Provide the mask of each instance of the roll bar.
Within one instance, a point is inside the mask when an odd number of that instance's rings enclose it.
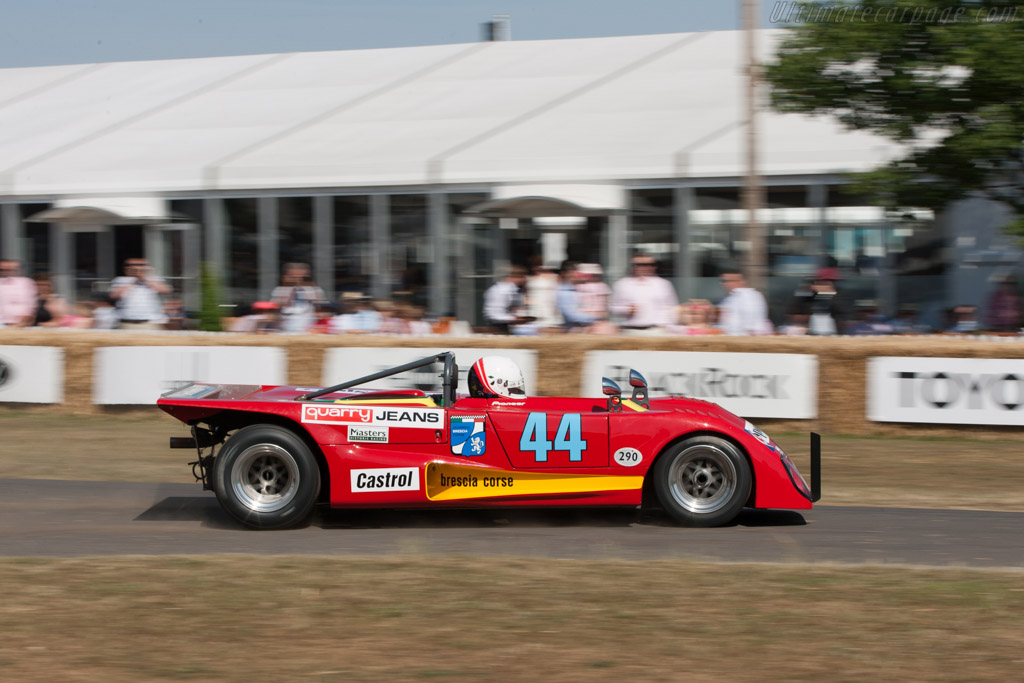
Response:
[[[380,379],[439,362],[444,362],[444,367],[441,375],[442,381],[444,407],[451,407],[455,401],[455,397],[458,371],[453,352],[447,351],[352,380],[303,394],[295,398],[296,401],[304,401]]]

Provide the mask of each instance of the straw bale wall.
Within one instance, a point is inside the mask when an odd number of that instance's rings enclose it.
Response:
[[[459,347],[532,349],[538,352],[538,385],[530,391],[540,395],[578,395],[585,353],[594,350],[627,350],[813,354],[819,359],[818,419],[808,420],[757,420],[758,424],[780,431],[818,431],[830,434],[991,438],[1006,438],[1024,433],[1024,427],[895,424],[871,422],[866,419],[866,359],[876,356],[984,358],[1024,358],[1024,342],[947,336],[801,338],[781,337],[654,337],[562,335],[538,338],[479,336],[462,338],[440,337],[415,338],[348,335],[254,335],[195,333],[160,333],[2,329],[0,333],[0,345],[34,345],[63,347],[65,354],[65,402],[60,410],[82,415],[151,409],[103,407],[92,404],[93,348],[104,346],[171,345],[276,346],[287,350],[289,384],[319,386],[324,350],[333,347],[449,348],[457,353]],[[53,407],[2,403],[3,411],[53,411]],[[352,377],[360,375],[362,368],[352,368]]]

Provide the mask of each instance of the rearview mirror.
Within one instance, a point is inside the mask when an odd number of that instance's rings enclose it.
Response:
[[[621,401],[621,389],[615,381],[606,377],[602,377],[602,392],[608,397],[607,404],[607,408],[609,412],[619,412],[622,410]]]

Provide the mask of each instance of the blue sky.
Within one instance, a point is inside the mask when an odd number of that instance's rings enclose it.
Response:
[[[740,0],[172,0],[0,0],[0,68],[6,67],[307,51],[376,48],[479,41],[482,24],[496,14],[511,15],[512,40],[569,38],[731,29],[740,28]],[[763,26],[775,0],[762,0]]]

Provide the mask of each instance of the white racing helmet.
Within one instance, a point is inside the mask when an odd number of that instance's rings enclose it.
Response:
[[[506,357],[496,356],[485,356],[476,361],[468,372],[468,386],[471,398],[496,398],[501,397],[515,399],[526,399],[525,384],[522,372],[518,365]]]

